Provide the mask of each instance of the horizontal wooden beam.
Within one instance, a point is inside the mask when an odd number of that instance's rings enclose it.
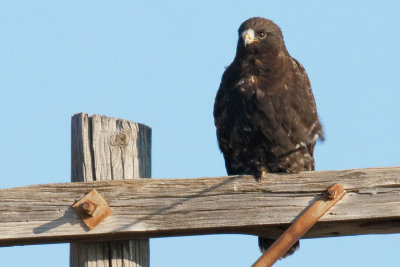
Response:
[[[230,233],[251,234],[276,237],[308,206],[333,183],[340,183],[348,194],[306,234],[306,238],[365,234],[400,233],[400,167],[386,168],[356,169],[337,171],[304,172],[299,174],[271,174],[258,183],[252,176],[238,176],[211,178],[181,179],[154,179],[76,183],[47,184],[0,190],[0,246],[6,246],[26,244],[108,240],[187,235]],[[89,231],[72,210],[71,206],[92,189],[96,189],[112,209],[112,215],[107,218],[94,229]]]

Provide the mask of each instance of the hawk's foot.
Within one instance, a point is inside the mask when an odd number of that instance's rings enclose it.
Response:
[[[267,174],[267,170],[263,167],[261,167],[258,171],[257,175],[255,177],[257,181],[261,181],[260,180],[265,178]]]

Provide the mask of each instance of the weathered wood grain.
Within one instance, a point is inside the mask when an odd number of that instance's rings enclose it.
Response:
[[[0,190],[0,246],[23,244],[102,240],[115,240],[135,238],[222,233],[237,233],[252,234],[276,237],[293,221],[296,216],[333,183],[340,183],[348,194],[308,232],[305,237],[322,237],[367,234],[396,233],[400,232],[400,167],[359,169],[336,171],[305,172],[291,175],[281,174],[270,174],[260,182],[256,182],[252,176],[241,176],[187,179],[149,179],[122,181],[103,181],[83,183],[48,184]],[[70,206],[92,189],[96,189],[108,203],[114,213],[92,231],[88,231],[72,211]]]
[[[86,114],[81,113],[73,116],[72,121],[71,137],[72,149],[71,182],[86,181],[117,180],[135,179],[151,176],[151,163],[150,159],[151,147],[151,130],[146,126],[125,120],[96,115],[90,117]],[[144,238],[135,240],[121,240],[110,242],[99,242],[71,243],[70,250],[70,267],[95,266],[144,266],[149,266],[149,240]],[[70,213],[68,208],[65,214]]]

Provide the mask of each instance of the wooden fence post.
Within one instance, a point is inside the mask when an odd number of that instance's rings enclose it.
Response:
[[[72,117],[71,139],[72,143],[71,166],[71,182],[108,180],[151,178],[151,129],[147,126],[124,120],[97,115],[90,116],[80,112]],[[86,243],[70,243],[70,267],[108,266],[112,267],[121,266],[149,267],[149,239],[136,240]]]

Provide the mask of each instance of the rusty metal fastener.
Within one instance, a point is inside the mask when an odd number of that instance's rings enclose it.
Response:
[[[73,205],[71,206],[76,213],[82,220],[83,222],[90,230],[94,228],[107,217],[112,213],[111,209],[106,202],[95,189],[93,189]]]
[[[96,204],[92,201],[88,199],[88,200],[85,201],[82,205],[83,210],[85,214],[89,216],[93,216],[94,213],[97,207],[97,204]]]
[[[334,184],[318,199],[310,206],[305,210],[302,213],[298,218],[269,248],[251,267],[270,267],[290,249],[320,218],[344,196],[346,192],[340,184]]]
[[[330,189],[327,191],[326,198],[330,200],[336,199],[334,198],[336,197],[338,193],[336,189],[335,188],[331,188],[333,189]]]

